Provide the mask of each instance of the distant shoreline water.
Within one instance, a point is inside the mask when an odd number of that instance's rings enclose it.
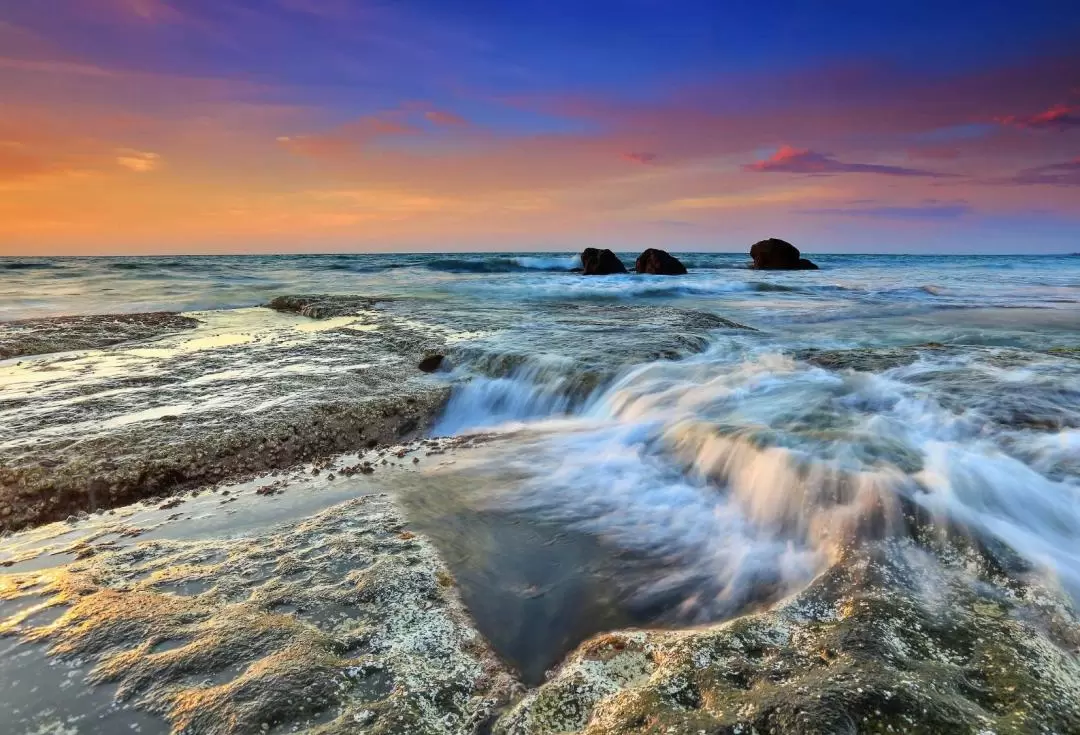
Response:
[[[1007,256],[983,255],[814,254],[823,271],[815,274],[785,274],[749,270],[746,253],[678,253],[691,271],[687,276],[669,278],[633,275],[586,279],[571,272],[581,264],[576,253],[565,252],[480,252],[476,253],[265,255],[0,257],[0,320],[85,314],[241,308],[261,304],[282,293],[321,292],[406,297],[418,293],[477,298],[496,297],[513,301],[554,298],[588,301],[651,299],[734,298],[745,292],[771,293],[790,289],[821,297],[843,295],[931,307],[980,306],[1058,308],[1080,301],[1080,265],[1072,255]],[[624,260],[632,263],[634,253],[619,253]]]

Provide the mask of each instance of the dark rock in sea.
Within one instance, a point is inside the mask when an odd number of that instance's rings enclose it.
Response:
[[[675,257],[663,250],[652,248],[648,248],[636,260],[635,267],[636,273],[663,275],[683,275],[687,273],[686,267]]]
[[[816,269],[819,267],[810,261],[801,257],[800,251],[792,244],[778,238],[770,238],[754,244],[751,248],[750,254],[756,269],[789,270],[805,270]]]
[[[442,364],[445,358],[442,354],[436,354],[434,355],[426,356],[418,365],[419,369],[424,372],[429,373],[436,371]]]
[[[606,275],[627,273],[625,266],[615,254],[609,249],[586,248],[581,255],[584,275]]]

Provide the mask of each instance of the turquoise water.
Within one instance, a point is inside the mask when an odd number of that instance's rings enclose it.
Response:
[[[323,293],[386,297],[381,313],[438,331],[452,345],[439,379],[451,384],[451,399],[433,431],[445,435],[491,430],[505,439],[460,460],[448,473],[467,475],[446,484],[483,490],[469,504],[562,526],[634,555],[660,561],[667,572],[627,591],[644,609],[672,599],[685,620],[710,620],[732,615],[761,599],[796,590],[824,568],[838,547],[865,536],[908,533],[913,508],[962,533],[1005,545],[1074,594],[1080,594],[1080,258],[1068,256],[880,256],[812,255],[819,271],[765,272],[750,270],[743,254],[684,254],[689,276],[581,276],[574,253],[114,258],[0,259],[0,310],[3,320],[76,314],[173,310],[229,310],[261,304],[280,294]]]
[[[765,273],[748,270],[745,254],[681,254],[691,273],[675,281],[661,277],[633,275],[584,280],[568,271],[579,265],[575,253],[495,254],[429,254],[232,256],[105,258],[0,258],[0,315],[5,319],[92,313],[233,308],[261,304],[278,294],[304,292],[394,295],[429,295],[465,299],[602,301],[704,299],[761,314],[815,311],[814,318],[852,312],[913,312],[952,307],[1003,307],[1074,308],[1080,303],[1080,256],[890,256],[814,255],[821,272]],[[632,263],[634,254],[625,253],[622,260]]]

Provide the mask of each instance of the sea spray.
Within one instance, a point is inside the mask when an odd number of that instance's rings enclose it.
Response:
[[[1080,560],[1069,540],[1080,534],[1080,493],[1074,479],[1054,480],[1005,450],[1016,442],[1017,429],[996,423],[991,401],[965,410],[946,401],[950,387],[973,376],[1008,382],[1016,373],[929,350],[914,362],[880,374],[818,368],[783,354],[765,353],[739,358],[716,350],[679,361],[659,361],[631,370],[575,408],[553,383],[538,383],[535,369],[458,389],[439,428],[512,424],[513,435],[493,455],[472,458],[468,473],[525,478],[490,494],[483,502],[590,533],[634,554],[666,560],[664,573],[636,583],[631,595],[646,607],[663,598],[687,620],[714,620],[794,592],[854,546],[885,539],[950,534],[1006,544],[1026,560],[1056,576],[1073,595],[1080,593]],[[1043,464],[1049,451],[1069,451],[1068,432],[1059,439],[1024,430],[1040,447]],[[1033,406],[1039,403],[1038,381],[1030,382]]]

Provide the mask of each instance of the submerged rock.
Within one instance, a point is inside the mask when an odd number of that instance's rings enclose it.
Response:
[[[802,258],[799,250],[792,244],[783,240],[775,238],[770,238],[756,243],[751,247],[750,254],[756,269],[795,270],[801,270],[818,269],[817,265],[806,259]]]
[[[199,323],[197,319],[172,312],[150,312],[146,313],[58,317],[0,322],[0,359],[90,349],[99,349],[110,345],[147,340],[176,332],[195,328]]]
[[[627,273],[625,266],[617,256],[609,249],[586,248],[581,255],[582,266],[584,275],[606,275]]]
[[[675,631],[623,631],[600,636],[584,643],[549,681],[514,707],[494,728],[501,735],[599,735],[781,732],[814,735],[855,732],[978,733],[1080,732],[1080,661],[1076,658],[1080,629],[1069,603],[1050,590],[1011,582],[1006,586],[972,580],[964,559],[956,558],[940,568],[911,543],[889,543],[845,557],[800,594],[771,610],[702,629]]]
[[[660,249],[648,248],[636,260],[635,267],[636,273],[664,275],[683,275],[687,273],[685,266],[675,257]]]

